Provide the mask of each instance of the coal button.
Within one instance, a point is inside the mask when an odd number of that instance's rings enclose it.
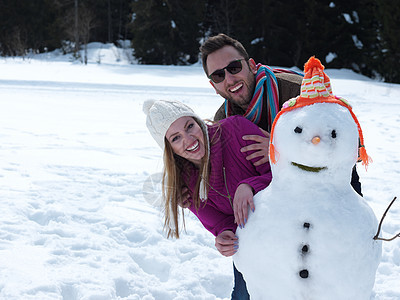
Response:
[[[304,245],[302,248],[302,252],[305,253],[307,253],[309,250],[309,246],[308,245]]]
[[[302,278],[307,278],[309,277],[309,273],[308,270],[304,269],[305,270],[301,270],[299,273],[299,276]]]

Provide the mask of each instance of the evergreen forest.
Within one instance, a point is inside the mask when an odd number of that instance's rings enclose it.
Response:
[[[185,65],[199,62],[199,46],[207,37],[220,33],[225,33],[241,41],[252,58],[257,62],[273,66],[290,67],[296,66],[301,69],[309,57],[314,55],[320,59],[326,68],[347,68],[364,75],[393,83],[400,83],[400,0],[284,0],[278,1],[262,0],[65,0],[0,0],[0,56],[23,56],[29,53],[40,53],[60,49],[65,53],[72,53],[76,55],[90,42],[117,43],[121,41],[130,41],[131,50],[138,63],[146,64]]]

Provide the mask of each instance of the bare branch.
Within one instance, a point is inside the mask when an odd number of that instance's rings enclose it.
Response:
[[[385,211],[383,215],[379,224],[377,233],[376,234],[373,238],[375,240],[391,241],[398,237],[400,237],[400,233],[397,234],[391,238],[388,239],[384,238],[380,238],[379,236],[381,229],[382,224],[385,217],[390,208],[394,202],[397,198],[398,197],[394,197],[394,198],[389,205]]]

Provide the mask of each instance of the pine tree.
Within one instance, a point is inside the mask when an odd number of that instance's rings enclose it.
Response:
[[[379,64],[377,64],[377,70],[387,82],[400,83],[400,6],[384,0],[377,0],[377,14],[380,21],[381,19],[379,34],[379,51],[378,55],[379,59]]]
[[[132,23],[130,27],[132,38],[132,45],[135,57],[142,63],[147,64],[184,64],[196,62],[198,58],[198,51],[200,35],[200,24],[204,5],[202,1],[194,2],[190,2],[182,0],[169,1],[165,0],[137,0],[132,3]]]

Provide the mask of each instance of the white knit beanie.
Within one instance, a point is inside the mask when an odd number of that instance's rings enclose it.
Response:
[[[206,127],[204,121],[197,115],[194,112],[191,108],[182,103],[177,101],[161,100],[146,100],[143,105],[143,110],[147,117],[146,124],[149,131],[154,139],[163,150],[165,146],[164,143],[164,139],[167,131],[172,123],[178,119],[187,116],[192,117],[199,121],[203,130],[203,132],[207,133]]]
[[[207,127],[204,121],[189,107],[181,102],[168,100],[146,100],[143,105],[143,112],[147,115],[146,126],[154,139],[163,151],[165,147],[164,141],[166,133],[172,123],[178,119],[187,116],[192,117],[198,121],[206,138],[205,142],[208,146],[208,158],[210,148]],[[207,199],[205,182],[201,179],[200,190],[200,197],[202,200]],[[206,167],[202,172],[206,172]],[[204,163],[208,164],[208,161]]]

